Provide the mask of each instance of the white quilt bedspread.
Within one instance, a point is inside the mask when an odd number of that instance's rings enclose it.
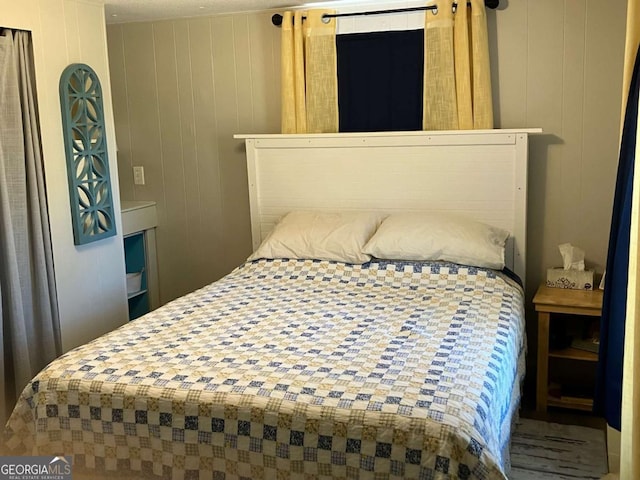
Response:
[[[509,467],[508,450],[511,428],[519,403],[525,348],[523,293],[519,285],[500,272],[439,262],[429,263],[373,262],[361,265],[305,260],[261,260],[241,266],[225,278],[165,306],[59,358],[34,378],[24,391],[7,426],[5,442],[18,453],[74,455],[74,464],[102,471],[121,469],[164,478],[413,478],[505,479]]]

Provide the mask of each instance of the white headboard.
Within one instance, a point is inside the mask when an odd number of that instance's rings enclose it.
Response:
[[[253,246],[255,250],[282,215],[292,210],[353,210],[458,212],[512,232],[505,263],[525,281],[527,173],[528,133],[540,133],[540,129],[490,130],[423,132],[399,132],[275,135],[236,135],[235,138],[245,139],[246,146]]]

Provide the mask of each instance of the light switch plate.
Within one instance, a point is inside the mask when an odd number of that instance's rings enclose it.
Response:
[[[145,185],[144,168],[143,166],[134,166],[133,168],[134,182],[135,185]]]

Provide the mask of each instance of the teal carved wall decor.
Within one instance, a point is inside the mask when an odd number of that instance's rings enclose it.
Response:
[[[70,64],[62,73],[59,85],[67,169],[74,237],[74,244],[79,245],[84,244],[115,235],[116,231],[106,140],[102,91],[99,79],[94,70],[86,64]]]

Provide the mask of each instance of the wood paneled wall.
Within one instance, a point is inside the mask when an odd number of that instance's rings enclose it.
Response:
[[[161,304],[219,278],[244,261],[251,251],[245,155],[242,143],[234,140],[233,135],[239,132],[276,132],[279,126],[279,30],[272,26],[269,13],[199,17],[194,19],[109,26],[108,41],[116,117],[116,132],[123,199],[152,200],[157,202],[159,221],[157,234]],[[133,185],[133,165],[145,167],[146,186]]]
[[[243,143],[232,140],[233,133],[277,133],[279,129],[280,30],[270,23],[271,11],[144,23],[110,25],[107,30],[117,138],[121,193],[123,199],[156,200],[159,214],[158,243],[161,296],[163,303],[222,276],[245,259],[251,250]],[[557,245],[567,241],[586,249],[588,266],[602,272],[605,262],[617,162],[626,1],[572,0],[502,0],[503,9],[488,12],[496,128],[543,127],[545,134],[531,138],[529,176],[528,299],[548,268],[562,264]],[[367,21],[375,29],[397,28],[402,23],[417,29],[415,17],[354,17],[340,27],[340,32],[367,30]],[[145,166],[146,186],[133,185],[132,165]],[[361,4],[358,9],[373,9]]]

